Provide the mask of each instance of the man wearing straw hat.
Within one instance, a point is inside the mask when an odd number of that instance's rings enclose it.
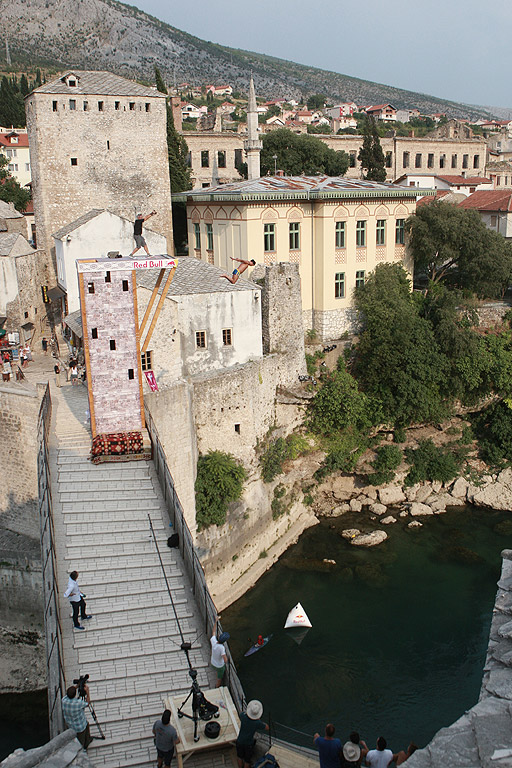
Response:
[[[251,764],[253,750],[255,742],[254,735],[257,731],[269,731],[269,726],[260,719],[263,713],[263,706],[259,700],[251,700],[247,706],[246,712],[240,715],[240,729],[235,746],[236,746],[237,760],[239,768],[250,768]]]

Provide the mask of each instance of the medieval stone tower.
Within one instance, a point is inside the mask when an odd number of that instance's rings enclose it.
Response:
[[[171,203],[166,134],[166,100],[162,93],[109,73],[73,70],[35,90],[25,98],[32,171],[32,186],[38,247],[51,251],[53,247],[52,233],[94,208],[104,208],[131,220],[139,212],[157,211],[149,227],[166,237],[168,253],[173,254]]]
[[[260,177],[260,155],[262,147],[262,143],[258,136],[258,117],[255,93],[254,84],[251,76],[250,84],[247,114],[247,123],[248,137],[244,144],[244,148],[246,153],[248,170],[248,179],[252,180]]]

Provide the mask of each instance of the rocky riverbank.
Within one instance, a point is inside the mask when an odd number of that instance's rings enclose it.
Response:
[[[47,687],[47,673],[44,634],[36,629],[24,629],[4,625],[0,627],[0,693],[18,693],[36,690]]]
[[[376,546],[387,539],[386,531],[381,527],[368,530],[372,525],[387,526],[410,517],[408,527],[421,528],[421,517],[445,513],[448,508],[470,504],[485,508],[502,511],[512,510],[512,469],[508,468],[496,474],[485,474],[472,482],[461,476],[447,483],[435,482],[418,484],[408,487],[402,481],[378,487],[364,485],[359,475],[343,475],[329,480],[318,489],[316,513],[322,516],[336,517],[349,513],[361,513],[361,528],[348,528],[342,534],[353,546]]]

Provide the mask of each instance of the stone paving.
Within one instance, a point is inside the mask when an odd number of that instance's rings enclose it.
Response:
[[[96,714],[106,736],[106,741],[94,741],[88,751],[92,763],[99,768],[144,767],[155,764],[156,755],[151,734],[152,723],[161,715],[164,700],[169,694],[186,696],[191,686],[185,655],[179,647],[181,641],[149,526],[148,513],[152,520],[185,638],[194,641],[191,660],[198,673],[198,682],[205,689],[215,684],[209,666],[209,641],[201,624],[179,552],[166,548],[169,531],[166,511],[152,462],[111,463],[95,466],[88,459],[91,441],[86,412],[88,404],[86,388],[65,383],[59,390],[51,383],[54,414],[50,456],[64,653],[66,686],[81,674],[89,674],[91,696]],[[73,630],[68,601],[62,595],[66,588],[68,572],[75,569],[80,572],[79,583],[87,598],[87,609],[94,618],[84,622],[85,631]],[[232,748],[204,753],[188,760],[190,768],[211,768],[232,764]],[[99,734],[89,713],[92,735]]]

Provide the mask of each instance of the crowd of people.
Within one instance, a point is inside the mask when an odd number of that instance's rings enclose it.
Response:
[[[358,768],[364,764],[370,768],[386,768],[393,763],[397,766],[401,765],[416,751],[417,747],[412,741],[406,750],[401,750],[395,753],[387,747],[386,739],[380,736],[377,740],[375,749],[369,749],[356,730],[351,732],[348,739],[343,745],[340,739],[335,736],[335,726],[329,723],[325,728],[325,735],[321,736],[316,732],[313,738],[314,744],[319,753],[320,768]]]

